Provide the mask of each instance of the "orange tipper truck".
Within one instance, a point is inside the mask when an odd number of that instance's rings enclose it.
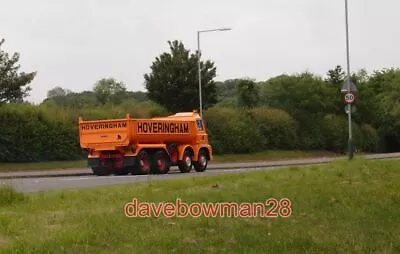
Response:
[[[208,135],[203,122],[196,110],[192,112],[184,112],[165,117],[145,119],[133,119],[128,113],[125,119],[120,119],[85,121],[79,116],[79,126],[80,146],[88,152],[88,165],[92,170],[95,175],[107,175],[111,174],[124,175],[131,173],[134,174],[167,174],[171,166],[178,166],[180,171],[184,173],[190,172],[194,168],[198,172],[205,171],[209,161],[212,160],[212,148],[208,142]]]

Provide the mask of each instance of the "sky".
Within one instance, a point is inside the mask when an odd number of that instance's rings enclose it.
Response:
[[[2,49],[9,53],[20,52],[21,71],[37,71],[37,76],[31,84],[32,90],[27,100],[38,104],[45,98],[48,90],[58,86],[77,92],[92,89],[95,82],[102,78],[112,77],[125,83],[130,91],[145,91],[143,74],[150,72],[150,66],[157,56],[169,50],[167,40],[181,40],[190,51],[197,50],[197,30],[230,27],[232,31],[202,33],[200,39],[203,59],[213,60],[217,67],[217,81],[246,77],[261,81],[284,73],[289,74],[309,71],[322,76],[337,65],[346,67],[345,0],[204,0],[200,1],[186,0],[155,0],[139,1],[117,0],[0,0],[0,37],[5,39]],[[400,33],[398,33],[400,0],[349,0],[350,59],[352,72],[364,68],[369,71],[383,68],[400,67]]]

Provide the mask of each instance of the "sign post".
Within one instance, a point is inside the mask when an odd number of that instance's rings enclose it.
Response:
[[[351,80],[349,77],[343,85],[341,92],[343,95],[344,103],[346,104],[345,108],[345,112],[348,116],[349,133],[348,146],[349,159],[350,161],[353,157],[354,149],[353,145],[352,130],[352,114],[355,113],[356,109],[354,104],[356,103],[358,91],[357,88]]]
[[[347,66],[347,92],[351,92],[351,81],[350,66],[350,62],[349,41],[349,35],[348,14],[348,2],[349,1],[345,0],[345,15],[346,35],[346,46]],[[348,151],[349,159],[350,161],[353,157],[353,144],[352,140],[351,111],[351,105],[349,102],[348,105],[349,109],[348,118],[349,136],[348,141]]]

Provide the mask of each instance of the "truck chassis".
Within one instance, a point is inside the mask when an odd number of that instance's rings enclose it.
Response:
[[[117,150],[109,151],[102,151],[97,153],[97,156],[89,155],[88,161],[88,165],[92,170],[93,174],[99,176],[104,176],[113,174],[118,175],[126,175],[130,174],[135,175],[160,174],[167,174],[172,166],[177,166],[181,173],[189,173],[193,169],[197,172],[204,172],[207,168],[210,157],[210,150],[206,147],[196,149],[191,146],[187,146],[182,152],[181,156],[179,156],[179,146],[171,145],[167,149],[161,148],[143,148],[135,155],[127,155]],[[197,150],[197,154],[193,151]]]

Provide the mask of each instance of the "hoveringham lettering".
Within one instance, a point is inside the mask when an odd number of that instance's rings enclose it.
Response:
[[[154,122],[138,122],[137,132],[140,133],[177,133],[182,134],[189,133],[189,127],[188,123],[174,123]]]
[[[125,128],[127,127],[127,123],[125,122],[119,122],[117,123],[109,123],[91,124],[86,124],[81,126],[81,129],[84,130],[95,130],[108,129]]]

